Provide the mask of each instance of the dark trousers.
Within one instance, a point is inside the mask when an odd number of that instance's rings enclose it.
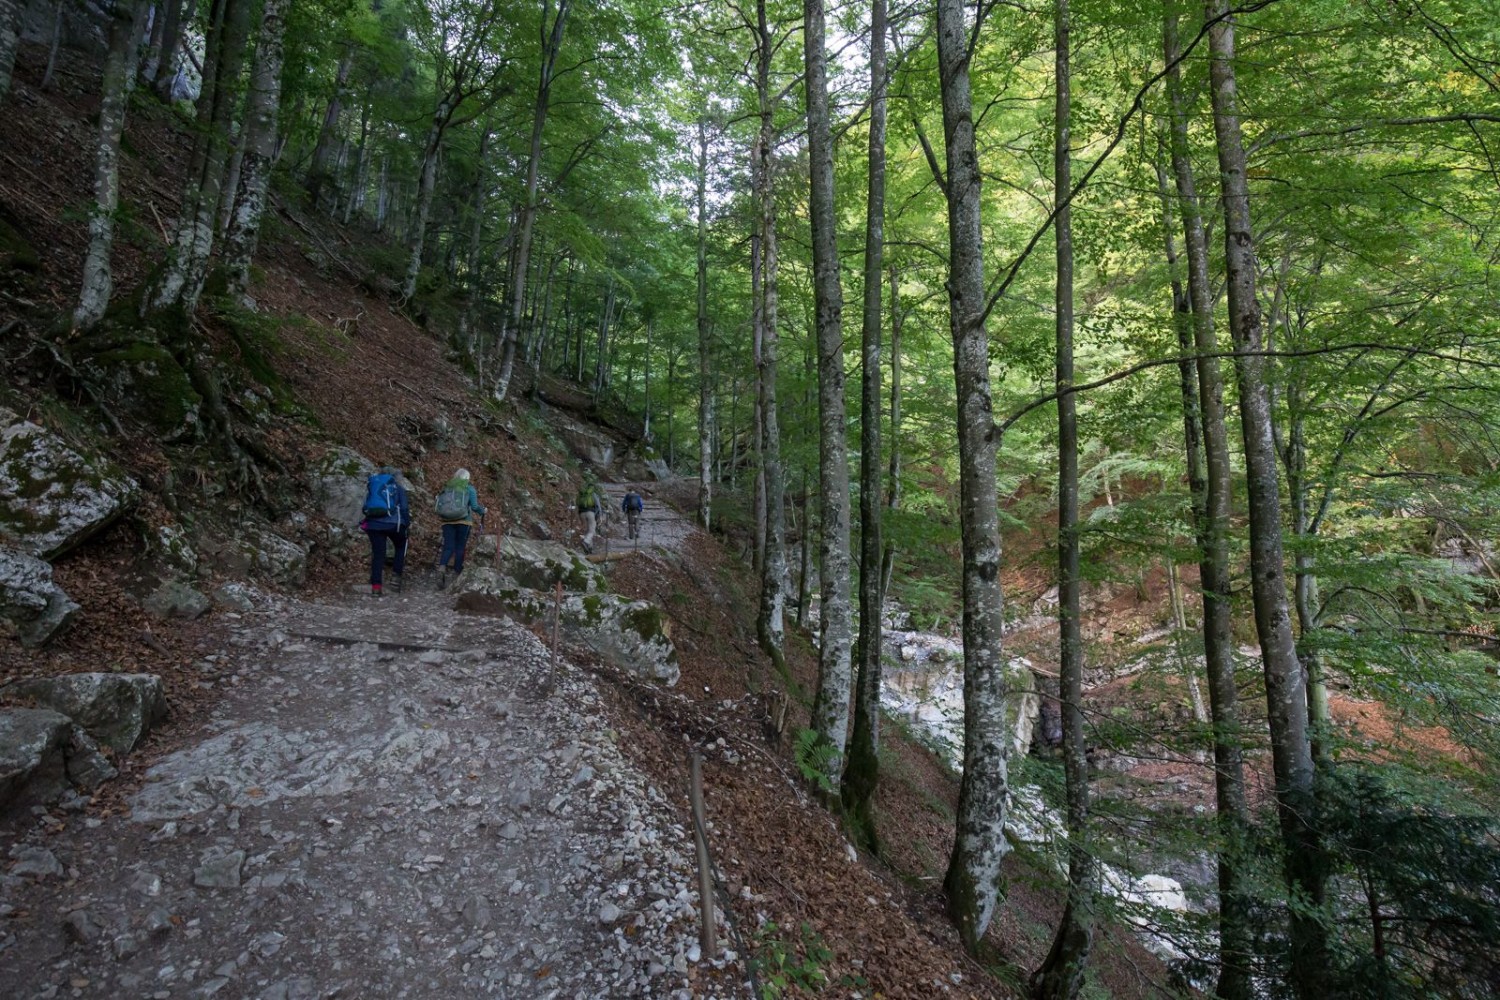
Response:
[[[452,558],[452,567],[455,573],[462,573],[467,543],[472,528],[471,524],[456,523],[442,525],[443,542],[439,563],[439,567],[446,567]]]
[[[392,570],[395,574],[400,575],[404,572],[404,566],[408,537],[406,533],[393,530],[373,530],[368,532],[371,548],[370,582],[372,586],[382,584],[383,573],[388,542],[394,545],[395,554]]]

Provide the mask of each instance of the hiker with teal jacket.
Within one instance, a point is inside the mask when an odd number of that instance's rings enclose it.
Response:
[[[487,509],[479,503],[476,490],[472,485],[470,471],[461,467],[437,495],[435,502],[436,512],[442,523],[442,547],[438,568],[440,574],[438,589],[446,588],[450,563],[455,576],[462,573],[467,543],[473,524],[473,515],[478,514],[482,518]]]

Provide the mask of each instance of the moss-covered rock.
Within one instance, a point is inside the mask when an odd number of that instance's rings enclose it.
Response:
[[[15,682],[0,690],[6,697],[25,698],[65,715],[96,739],[119,752],[132,751],[155,726],[166,718],[168,709],[163,683],[159,676],[148,674],[125,674],[93,672],[32,679]]]
[[[107,526],[137,502],[140,493],[137,484],[103,456],[81,452],[51,432],[0,407],[0,541],[40,558],[50,559],[73,548]]]
[[[14,549],[0,547],[0,631],[12,631],[27,648],[35,648],[43,645],[69,625],[80,609],[52,579],[52,567],[46,562]]]
[[[336,524],[354,528],[361,520],[367,480],[376,468],[372,461],[348,448],[333,448],[313,465],[309,478],[313,496],[323,514]]]
[[[84,366],[97,376],[113,403],[138,416],[163,440],[178,441],[191,439],[199,434],[203,400],[193,384],[191,377],[168,348],[151,339],[125,341],[91,354]]]
[[[560,609],[561,628],[570,640],[587,646],[617,666],[643,678],[674,686],[680,675],[678,660],[670,635],[667,619],[655,605],[602,592],[584,593],[564,593]],[[459,609],[480,613],[505,614],[523,621],[548,621],[552,616],[556,598],[552,594],[527,588],[491,567],[469,567],[455,585]]]

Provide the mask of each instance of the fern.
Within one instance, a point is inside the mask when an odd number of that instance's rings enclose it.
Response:
[[[831,794],[834,789],[828,774],[830,768],[837,756],[837,750],[833,745],[821,740],[819,734],[813,729],[805,728],[798,731],[794,746],[794,760],[799,771],[805,780],[816,785],[820,791]]]

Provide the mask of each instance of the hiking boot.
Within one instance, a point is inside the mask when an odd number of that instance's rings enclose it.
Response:
[[[378,598],[382,597],[382,584],[373,584],[371,587],[371,596],[374,598]]]
[[[446,566],[441,570],[437,586],[437,590],[441,591],[445,590],[448,580],[448,572]]]
[[[392,584],[394,592],[401,593],[403,589],[403,574],[397,573],[392,576]]]

